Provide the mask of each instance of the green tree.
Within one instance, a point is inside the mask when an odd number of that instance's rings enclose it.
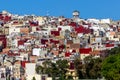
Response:
[[[77,72],[77,77],[78,75],[79,79],[83,79],[84,77],[84,71],[82,71],[86,69],[83,69],[83,67],[82,60],[81,60],[78,58],[77,57],[74,61],[75,68]]]
[[[32,80],[36,80],[35,76],[34,78],[33,76]]]
[[[59,70],[58,71],[58,76],[65,79],[65,76],[67,75],[65,75],[69,66],[68,63],[68,61],[66,60],[58,60],[56,63],[57,66]]]
[[[107,56],[111,55],[118,54],[120,53],[120,47],[116,47],[114,48],[113,48],[107,52],[110,54]]]
[[[105,79],[110,80],[120,80],[120,54],[114,54],[116,55],[111,55],[104,60],[102,64],[102,73],[105,78]]]
[[[102,76],[101,71],[102,59],[100,58],[96,58],[93,56],[90,56],[86,57],[83,61],[83,63],[78,65],[78,67],[77,65],[78,69],[76,68],[79,72],[78,71],[79,78],[88,79],[95,79],[103,77]]]
[[[93,64],[93,65],[89,72],[90,78],[97,79],[98,78],[102,78],[101,68],[102,64],[102,59],[100,58],[95,58]]]
[[[45,74],[50,73],[50,72],[49,68],[50,70],[51,61],[46,60],[46,61],[43,62],[42,65],[36,66],[36,73],[41,74]]]
[[[66,60],[59,60],[55,62],[57,63],[54,63],[50,61],[46,60],[45,63],[44,61],[42,67],[41,65],[36,67],[36,71],[39,75],[40,73],[43,74],[49,74],[47,75],[53,78],[53,80],[55,80],[56,77],[60,77],[65,79],[65,74],[67,70],[67,69],[69,66],[68,65],[68,61]]]
[[[44,73],[44,67],[42,66],[36,66],[36,72],[37,74]]]
[[[43,69],[42,75],[43,74],[48,74],[49,76],[53,75],[51,73],[52,69],[51,71],[51,66],[52,62],[48,60],[47,59],[44,63],[43,61],[43,67],[42,65]]]

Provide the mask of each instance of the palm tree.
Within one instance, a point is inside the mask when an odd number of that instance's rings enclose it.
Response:
[[[18,60],[17,61],[15,57],[14,57],[10,60],[6,60],[12,64],[12,67]]]

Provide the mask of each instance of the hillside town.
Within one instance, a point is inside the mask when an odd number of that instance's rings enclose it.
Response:
[[[91,55],[97,58],[101,56],[105,56],[105,51],[120,46],[120,21],[116,21],[109,19],[97,19],[93,18],[87,19],[82,19],[80,16],[80,12],[76,10],[70,14],[74,17],[70,18],[66,18],[63,16],[56,17],[54,16],[44,16],[26,15],[22,15],[12,14],[6,11],[2,11],[0,14],[0,66],[0,80],[33,80],[33,76],[36,80],[53,80],[51,76],[48,76],[48,74],[40,74],[36,73],[36,66],[42,66],[44,62],[46,60],[50,61],[54,63],[59,60],[67,60],[69,63],[69,67],[68,71],[64,74],[68,75],[72,75],[72,76],[74,80],[78,80],[74,67],[74,65],[73,61],[77,58],[78,58],[82,61],[81,64],[84,64],[84,58]]]

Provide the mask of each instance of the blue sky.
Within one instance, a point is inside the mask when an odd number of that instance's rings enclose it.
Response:
[[[24,14],[33,14],[43,16],[47,15],[47,13],[51,16],[59,16],[64,15],[66,17],[70,18],[72,17],[72,13],[75,9],[76,10],[80,11],[80,17],[85,18],[83,19],[92,18],[109,18],[117,20],[120,19],[120,0],[0,0],[0,11],[5,10],[6,10],[12,13],[17,14],[23,15]]]

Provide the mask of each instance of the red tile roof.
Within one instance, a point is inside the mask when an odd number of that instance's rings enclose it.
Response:
[[[19,40],[18,43],[18,47],[20,45],[24,45],[24,43],[28,40],[26,39],[22,40]]]
[[[66,52],[65,55],[65,57],[70,57],[71,53],[70,52]]]
[[[92,31],[88,28],[86,28],[80,25],[80,26],[75,28],[75,31],[78,33],[85,33],[86,34],[91,32]]]
[[[49,41],[46,39],[41,39],[41,44],[44,44]]]
[[[51,35],[58,36],[60,35],[60,32],[58,31],[51,31]]]
[[[79,50],[80,54],[90,54],[90,53],[92,50],[92,48],[80,48]]]
[[[74,22],[71,22],[69,25],[69,26],[76,27],[78,25]]]
[[[59,49],[64,49],[65,47],[65,45],[61,45],[60,44]]]
[[[58,44],[59,42],[59,40],[50,39],[50,43]]]
[[[39,26],[38,21],[37,22],[31,21],[29,21],[30,26],[38,26],[38,24]]]
[[[6,15],[7,16],[3,16],[1,13],[0,18],[0,20],[4,20],[2,21],[6,22],[11,20],[11,17]]]
[[[12,53],[8,53],[7,55],[12,57],[13,56],[20,56],[20,54]]]
[[[109,43],[104,46],[108,47],[114,47],[114,44],[109,44]]]

